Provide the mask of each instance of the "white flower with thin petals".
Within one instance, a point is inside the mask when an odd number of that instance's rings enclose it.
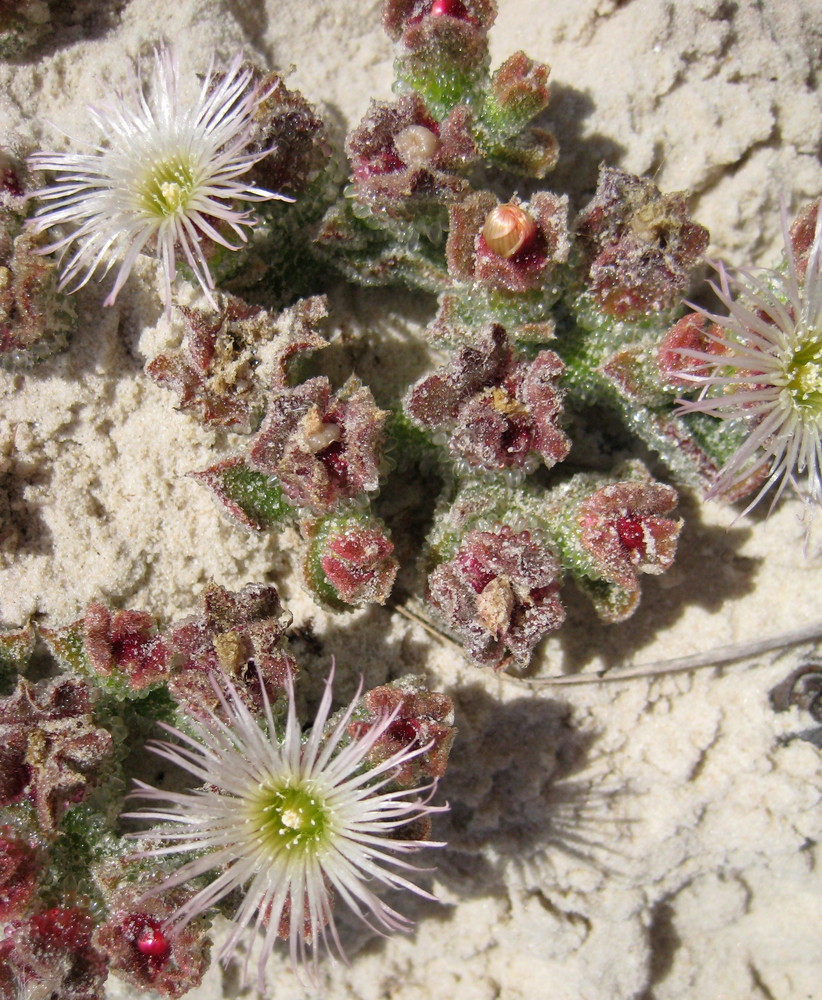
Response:
[[[177,61],[172,51],[162,48],[155,51],[149,93],[139,73],[135,73],[127,90],[116,92],[112,102],[87,109],[103,140],[91,153],[39,152],[29,158],[30,168],[56,173],[56,183],[37,192],[37,198],[43,203],[31,224],[37,233],[64,226],[68,231],[42,250],[72,253],[62,270],[61,288],[74,284],[72,291],[83,286],[100,267],[104,273],[119,265],[106,305],[113,304],[141,252],[155,253],[162,261],[167,312],[178,258],[184,259],[213,306],[213,282],[202,240],[233,250],[240,249],[255,221],[247,203],[290,198],[246,184],[241,178],[265,154],[246,151],[253,125],[253,115],[267,95],[251,85],[252,74],[237,57],[225,73],[217,76],[209,69],[195,102],[187,103],[179,94]]]
[[[745,512],[751,510],[773,488],[772,507],[789,484],[809,510],[808,527],[815,508],[822,502],[822,210],[817,212],[814,237],[808,255],[804,278],[800,281],[790,235],[784,218],[785,264],[783,271],[765,269],[729,271],[721,264],[715,265],[720,283],[712,286],[728,311],[727,317],[698,310],[723,329],[722,335],[705,334],[717,350],[680,349],[679,353],[698,362],[691,373],[682,376],[704,387],[696,400],[680,400],[680,413],[701,412],[745,422],[750,430],[743,444],[725,463],[712,487],[711,495],[721,494],[760,470],[765,481]]]
[[[184,926],[237,889],[243,894],[232,929],[217,957],[228,961],[248,927],[262,928],[257,983],[263,989],[264,967],[278,936],[288,936],[292,966],[315,972],[320,945],[333,948],[344,958],[331,907],[335,894],[377,933],[408,929],[412,923],[380,899],[367,884],[372,881],[411,891],[427,899],[435,898],[399,873],[420,871],[402,859],[403,854],[439,844],[396,837],[396,829],[446,808],[429,804],[436,782],[417,789],[397,788],[392,779],[400,767],[429,749],[428,745],[405,747],[372,767],[366,758],[396,717],[396,711],[377,720],[361,735],[351,738],[348,730],[360,691],[328,735],[324,735],[333,697],[331,672],[310,735],[303,739],[296,716],[292,681],[287,684],[288,703],[284,731],[278,731],[267,698],[262,727],[229,683],[227,695],[214,683],[226,721],[211,715],[207,723],[191,722],[189,734],[164,726],[180,743],[159,742],[152,746],[155,753],[205,782],[202,787],[190,792],[171,793],[140,783],[137,796],[165,806],[161,809],[146,808],[127,815],[163,824],[139,836],[165,843],[137,856],[147,858],[187,853],[195,855],[156,887],[159,892],[211,873],[216,877],[170,917],[170,930]]]

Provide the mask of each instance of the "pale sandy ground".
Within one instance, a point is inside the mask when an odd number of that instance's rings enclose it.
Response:
[[[16,501],[24,504],[30,532],[0,566],[0,621],[13,626],[35,612],[52,625],[70,620],[92,598],[172,617],[191,612],[209,578],[234,589],[251,580],[275,580],[299,624],[311,619],[324,651],[304,662],[320,676],[334,653],[347,695],[360,671],[369,683],[416,671],[455,697],[460,733],[442,795],[453,807],[435,832],[449,841],[432,882],[444,905],[398,901],[418,922],[413,934],[382,942],[341,918],[352,965],[328,967],[323,996],[375,1000],[684,1000],[818,1000],[822,995],[822,901],[817,864],[822,823],[819,750],[806,741],[779,742],[810,723],[797,712],[775,716],[767,695],[811,650],[808,644],[721,669],[658,679],[540,690],[468,667],[454,649],[381,608],[337,620],[319,613],[302,592],[279,540],[255,538],[228,524],[186,472],[210,464],[228,443],[173,409],[173,398],[142,376],[142,363],[175,333],[164,323],[149,262],[111,310],[101,311],[102,290],[92,287],[77,298],[82,327],[69,353],[28,376],[2,374],[2,438],[12,455]],[[579,198],[591,189],[600,159],[655,176],[663,190],[692,189],[695,216],[712,230],[714,251],[736,263],[773,261],[778,244],[778,205],[783,193],[794,208],[820,193],[822,112],[819,90],[822,9],[815,0],[674,3],[669,0],[504,0],[492,43],[495,62],[519,47],[553,66],[555,123],[564,158],[553,184]],[[391,53],[371,0],[265,0],[129,0],[119,25],[92,40],[71,40],[29,64],[0,68],[0,128],[58,147],[63,141],[43,117],[83,136],[82,106],[123,75],[126,60],[164,38],[177,43],[185,70],[203,71],[210,50],[227,59],[239,48],[270,66],[296,66],[291,83],[325,106],[340,129],[358,119],[371,96],[390,97]],[[584,602],[568,592],[569,623],[545,648],[535,676],[641,663],[762,637],[822,619],[820,525],[804,558],[796,505],[789,501],[767,522],[755,517],[728,528],[734,513],[684,498],[685,529],[677,565],[666,577],[648,583],[641,609],[628,624],[607,628],[592,622]],[[355,292],[341,299],[334,320],[403,353],[401,324],[384,311],[409,312],[408,297]],[[281,954],[271,959],[271,996],[285,1000],[303,995]],[[236,975],[212,968],[196,1000],[237,995]],[[111,997],[129,997],[128,989],[112,981]]]

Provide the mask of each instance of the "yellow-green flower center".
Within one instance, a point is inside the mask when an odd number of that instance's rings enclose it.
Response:
[[[142,208],[151,215],[167,217],[186,210],[191,196],[196,186],[195,174],[190,161],[178,155],[154,164],[143,180],[139,194],[139,198]]]
[[[323,841],[329,829],[330,816],[326,803],[309,789],[280,784],[275,786],[262,786],[252,808],[252,822],[258,829],[258,835],[263,844],[274,851],[299,849],[309,850]]]
[[[786,386],[796,406],[804,410],[812,410],[815,415],[822,416],[822,339],[814,337],[807,340],[796,350],[787,367],[787,381]]]

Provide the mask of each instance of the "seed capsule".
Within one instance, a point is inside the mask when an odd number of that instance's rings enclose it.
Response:
[[[440,148],[441,144],[439,139],[434,132],[422,125],[410,125],[399,132],[394,139],[394,146],[397,154],[407,166],[419,167],[429,162],[436,154]]]
[[[515,605],[516,599],[511,581],[506,575],[501,575],[491,580],[476,598],[477,616],[480,622],[492,635],[499,637],[509,626]]]
[[[482,232],[486,244],[490,250],[502,257],[507,258],[512,256],[535,237],[537,230],[536,224],[531,216],[516,204],[503,204],[492,209],[486,217]]]

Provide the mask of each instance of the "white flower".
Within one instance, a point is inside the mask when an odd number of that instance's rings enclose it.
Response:
[[[287,684],[288,703],[284,732],[278,732],[267,698],[261,727],[229,682],[227,696],[213,679],[226,722],[211,714],[208,723],[190,722],[190,735],[164,725],[182,745],[162,742],[152,745],[155,753],[205,782],[202,787],[190,792],[170,793],[139,783],[138,797],[167,806],[163,810],[144,809],[128,815],[165,824],[140,835],[167,843],[137,855],[146,858],[186,853],[195,855],[156,888],[157,893],[211,872],[216,877],[170,917],[170,929],[182,927],[235,890],[243,892],[233,928],[217,957],[227,961],[248,926],[265,929],[258,961],[258,984],[262,990],[264,968],[277,936],[288,936],[293,968],[305,967],[310,946],[312,970],[315,974],[320,943],[329,948],[328,937],[344,959],[332,912],[332,899],[335,894],[378,934],[408,928],[412,923],[382,901],[368,886],[370,880],[409,890],[427,899],[435,898],[396,871],[420,871],[398,856],[437,843],[396,838],[396,829],[444,808],[429,805],[436,782],[417,789],[399,789],[391,783],[398,767],[429,749],[429,745],[404,748],[369,769],[365,759],[396,716],[396,711],[379,719],[363,734],[351,738],[347,731],[360,691],[328,735],[323,735],[333,699],[331,672],[310,735],[303,740],[297,720],[291,678]]]
[[[73,291],[84,285],[101,265],[106,273],[119,262],[115,283],[104,304],[112,305],[142,251],[156,253],[162,261],[167,312],[179,253],[183,257],[213,306],[213,282],[201,240],[205,238],[231,250],[239,250],[255,220],[242,203],[288,198],[237,180],[267,153],[245,152],[253,125],[253,115],[267,93],[249,86],[252,74],[237,57],[223,76],[215,78],[211,68],[203,81],[196,103],[185,103],[178,94],[178,70],[175,55],[167,49],[156,50],[149,95],[139,74],[135,73],[127,91],[116,92],[113,102],[87,109],[103,140],[92,153],[40,152],[28,158],[32,169],[56,172],[56,183],[37,192],[37,198],[45,203],[37,212],[31,227],[40,233],[62,225],[71,228],[41,252],[74,250],[62,273],[61,288],[75,281]],[[231,230],[241,243],[231,242],[224,233]]]
[[[704,386],[697,400],[680,401],[680,412],[705,412],[721,418],[745,421],[750,431],[741,447],[724,463],[710,492],[717,496],[759,470],[765,481],[745,512],[753,508],[770,490],[775,489],[771,509],[789,484],[810,511],[822,502],[822,213],[819,209],[803,281],[799,279],[795,255],[785,218],[783,222],[785,245],[785,270],[739,270],[730,274],[722,264],[716,265],[720,286],[711,284],[729,313],[725,317],[698,310],[723,329],[723,335],[706,334],[716,351],[683,349],[679,353],[700,363],[685,378]]]

